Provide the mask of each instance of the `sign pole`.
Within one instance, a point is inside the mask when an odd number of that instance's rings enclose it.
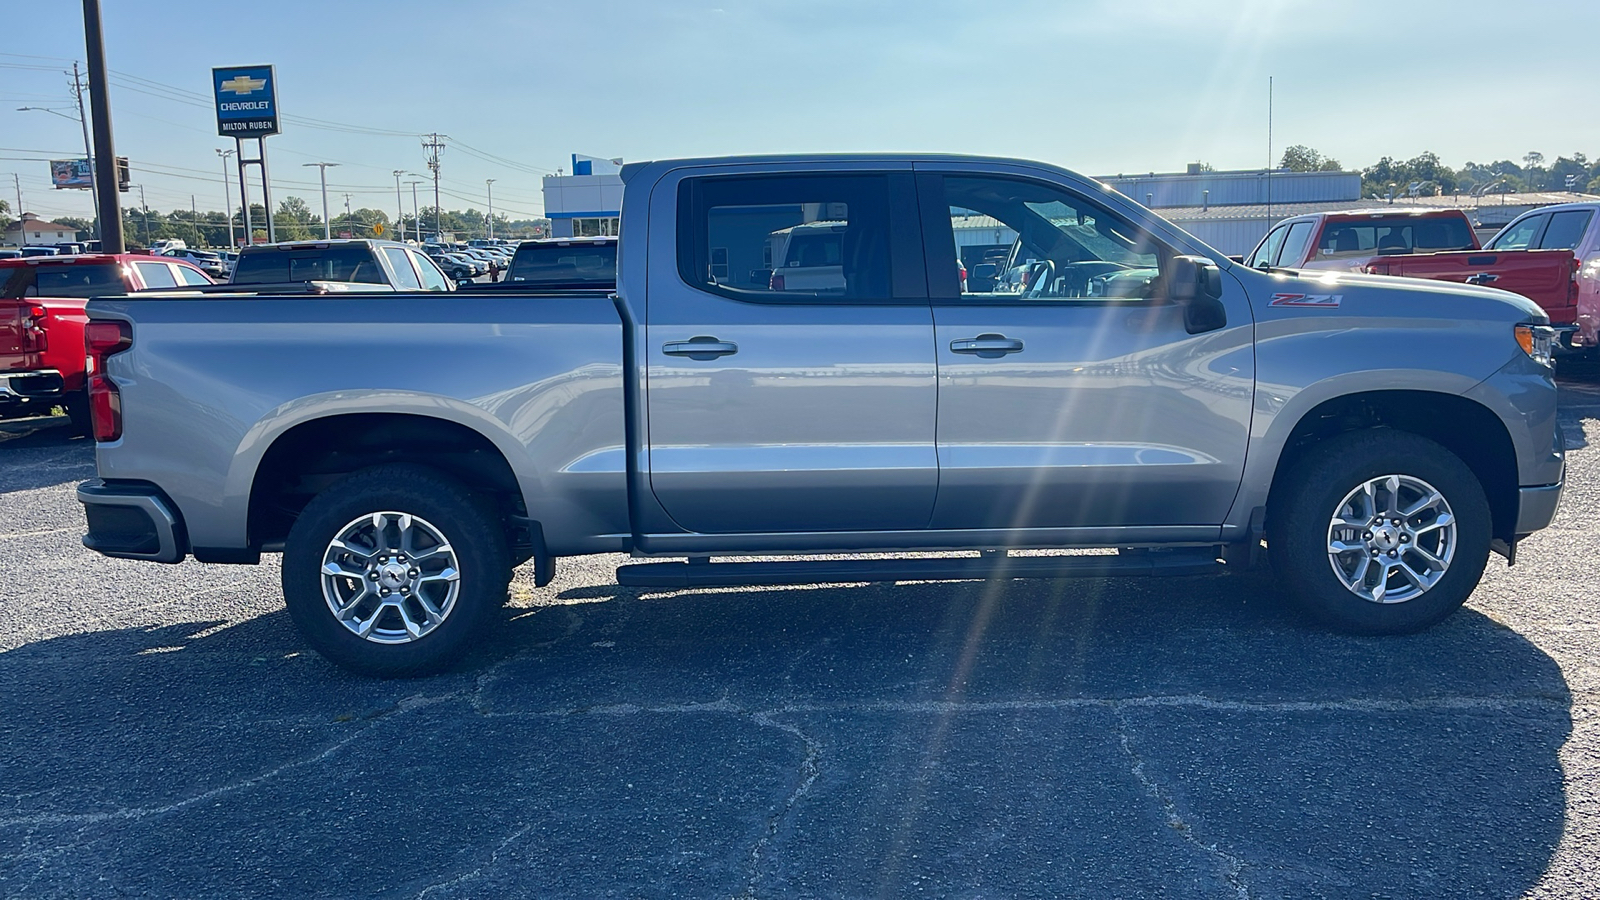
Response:
[[[236,156],[239,172],[239,179],[241,190],[242,215],[246,246],[253,245],[253,229],[251,213],[249,208],[247,178],[247,166],[243,149],[243,139],[236,139]]]
[[[257,138],[258,150],[258,162],[261,170],[262,184],[267,233],[269,243],[276,243],[274,219],[270,195],[269,175],[264,137]]]

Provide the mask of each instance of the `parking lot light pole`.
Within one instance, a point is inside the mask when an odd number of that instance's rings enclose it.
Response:
[[[492,241],[494,237],[494,232],[492,196],[492,184],[496,179],[491,178],[486,180],[486,187],[488,195],[488,223],[487,238]]]
[[[326,176],[326,168],[339,166],[339,163],[326,162],[304,163],[302,167],[319,167],[321,178],[321,191],[324,225],[324,240],[331,240],[331,223],[329,216],[328,198]]]
[[[422,180],[414,180],[407,183],[411,186],[413,195],[413,208],[414,228],[418,244],[422,243],[422,237],[420,217],[420,209],[418,201],[417,189],[417,185],[426,182]],[[419,179],[424,178],[419,173],[409,172],[407,174],[415,176]]]
[[[404,211],[401,190],[401,176],[405,174],[405,170],[392,170],[396,183],[397,205],[397,216],[395,223],[399,231],[399,239],[404,241],[403,219]]]
[[[231,250],[236,250],[238,246],[235,233],[231,208],[231,184],[228,160],[236,151],[214,148],[222,162],[222,169],[224,174],[225,194],[224,212],[227,219],[229,238],[229,246]]]

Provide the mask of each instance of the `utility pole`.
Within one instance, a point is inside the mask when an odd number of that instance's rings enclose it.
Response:
[[[431,133],[428,139],[422,140],[422,146],[428,153],[427,164],[432,174],[435,198],[436,226],[436,240],[442,240],[442,208],[440,204],[440,191],[439,187],[440,169],[439,155],[445,144],[440,140],[442,136],[437,133]]]
[[[89,167],[91,180],[90,188],[97,222],[100,218],[99,209],[99,199],[95,189],[96,176],[92,146],[84,104],[84,88],[80,79],[79,64],[74,60],[73,69],[73,83],[78,112],[78,116],[84,139],[86,155]]]
[[[355,227],[353,223],[353,215],[351,211],[351,199],[352,195],[344,192],[343,196],[346,209],[346,225],[347,233],[354,237],[355,235]]]
[[[486,187],[488,194],[488,231],[487,236],[489,240],[493,240],[494,236],[493,227],[492,184],[496,179],[491,178],[486,180]]]
[[[17,207],[16,212],[19,218],[24,210],[22,194],[20,187],[20,181],[19,177],[16,173],[12,173],[13,175],[17,201]]]
[[[198,216],[196,199],[194,194],[191,194],[191,224],[195,231],[197,236],[197,240],[206,241],[205,236],[200,230]]]
[[[331,167],[336,167],[341,164],[328,162],[304,163],[302,167],[319,167],[321,178],[321,191],[324,225],[324,236],[325,240],[331,239],[331,222],[329,216],[328,198],[326,176],[326,168]]]
[[[229,173],[228,157],[232,156],[237,150],[227,150],[216,148],[215,151],[222,160],[222,169],[224,174],[225,194],[224,212],[227,220],[230,250],[236,250],[238,246],[235,234],[231,209],[231,183]]]
[[[87,78],[93,127],[96,172],[95,183],[102,252],[114,254],[125,251],[109,103],[108,80],[105,59],[99,0],[83,0],[86,49]]]
[[[403,217],[404,213],[403,202],[400,179],[405,174],[404,170],[393,170],[392,172],[396,181],[397,203],[397,217],[395,221],[396,228],[399,232],[399,239],[404,241]]]
[[[417,197],[417,185],[425,182],[421,180],[413,180],[407,183],[411,186],[413,197],[413,212],[414,228],[418,244],[422,243],[422,238],[420,218],[420,210]]]
[[[144,243],[147,249],[150,242],[150,232],[148,206],[146,201],[144,185],[141,184],[137,186],[140,190],[144,240]]]

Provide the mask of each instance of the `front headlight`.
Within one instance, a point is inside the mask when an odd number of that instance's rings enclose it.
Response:
[[[1555,329],[1544,325],[1523,324],[1515,326],[1515,334],[1518,345],[1535,361],[1546,366],[1551,366],[1553,349],[1556,333]]]

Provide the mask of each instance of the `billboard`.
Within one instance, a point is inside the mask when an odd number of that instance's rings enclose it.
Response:
[[[213,78],[218,128],[220,136],[239,138],[258,138],[279,133],[279,120],[276,99],[276,85],[273,67],[268,65],[213,68]]]
[[[91,168],[88,159],[49,160],[52,186],[57,189],[68,188],[92,188]]]
[[[84,157],[77,159],[55,160],[49,161],[52,185],[55,189],[70,188],[88,189],[93,187],[90,161]],[[116,168],[119,190],[126,193],[130,187],[130,171],[127,157],[117,156],[116,161]]]

